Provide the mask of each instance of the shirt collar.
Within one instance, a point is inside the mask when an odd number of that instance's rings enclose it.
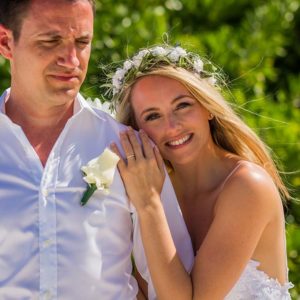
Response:
[[[80,93],[79,92],[77,96],[75,99],[74,104],[73,115],[75,115],[81,112],[83,108],[84,109],[87,109],[91,111],[93,111],[89,105]],[[4,91],[0,98],[0,113],[5,114],[6,114],[5,108],[5,104],[8,100],[10,93],[10,88],[9,88]]]
[[[74,104],[74,109],[73,111],[74,115],[78,113],[83,109],[89,109],[91,108],[89,104],[85,101],[84,97],[79,93],[75,99]]]
[[[91,106],[90,105],[84,98],[81,94],[78,94],[75,100],[74,105],[74,111],[73,116],[75,117],[80,114],[84,111],[87,111],[95,116],[96,118],[104,120],[105,119],[104,114],[102,111]]]
[[[8,88],[8,90],[7,88],[1,96],[0,99],[0,111],[1,113],[6,114],[5,108],[5,104],[7,101],[9,97],[10,93],[10,88]]]

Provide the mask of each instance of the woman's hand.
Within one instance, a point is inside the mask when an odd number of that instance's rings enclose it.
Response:
[[[137,210],[138,211],[145,208],[150,205],[155,205],[160,199],[160,193],[161,193],[165,177],[164,162],[156,146],[152,145],[148,137],[144,131],[140,130],[139,134],[142,144],[140,144],[133,129],[131,128],[120,134],[120,140],[127,159],[123,159],[118,148],[114,142],[111,146],[111,149],[121,158],[118,164],[118,168],[122,178],[128,197]]]
[[[146,134],[142,131],[138,132],[143,146],[141,146],[134,132],[131,128],[121,134],[121,144],[124,150],[127,159],[123,159],[116,145],[112,143],[111,147],[114,152],[119,155],[120,159],[118,167],[129,198],[132,203],[135,207],[139,216],[139,225],[143,244],[151,276],[156,292],[158,299],[192,299],[192,284],[189,275],[185,270],[178,256],[172,237],[160,198],[165,176],[164,162],[156,147],[152,145]]]

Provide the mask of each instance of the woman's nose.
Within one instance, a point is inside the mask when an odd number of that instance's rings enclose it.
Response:
[[[176,115],[173,114],[168,116],[166,121],[165,128],[166,131],[170,131],[175,132],[181,129],[182,129],[182,124],[180,120]]]

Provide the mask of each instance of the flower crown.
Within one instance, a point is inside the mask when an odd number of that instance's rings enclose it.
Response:
[[[111,83],[106,83],[101,86],[107,88],[105,94],[106,95],[112,95],[112,101],[116,103],[125,87],[133,81],[139,74],[146,73],[153,69],[163,66],[170,66],[182,68],[192,72],[201,78],[205,78],[211,85],[217,86],[223,81],[217,69],[209,60],[202,58],[197,54],[192,52],[189,52],[179,46],[161,45],[163,46],[156,46],[144,49],[140,51],[131,58],[126,60],[121,67],[117,68],[116,72],[111,77]]]

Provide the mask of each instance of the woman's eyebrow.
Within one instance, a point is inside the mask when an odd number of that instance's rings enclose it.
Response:
[[[172,100],[172,104],[173,103],[183,98],[189,97],[187,98],[193,98],[191,95],[187,94],[181,94],[177,96]]]

